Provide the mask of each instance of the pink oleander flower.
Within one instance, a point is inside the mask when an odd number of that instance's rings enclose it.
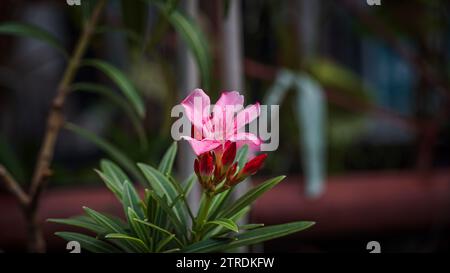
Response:
[[[243,132],[245,125],[256,119],[260,114],[260,104],[256,103],[243,109],[244,97],[235,91],[227,92],[223,92],[215,105],[211,106],[209,97],[200,89],[195,89],[187,98],[182,101],[182,105],[189,120],[192,124],[193,131],[190,136],[183,136],[190,144],[197,156],[194,162],[194,170],[203,189],[212,194],[226,190],[236,185],[247,177],[256,173],[262,166],[268,154],[259,155],[247,162],[242,169],[238,169],[238,164],[235,160],[238,147],[247,144],[255,150],[261,145],[261,140],[255,135],[251,133]],[[217,189],[218,185],[223,185],[221,188]]]
[[[211,107],[210,98],[200,89],[195,89],[181,103],[185,110],[187,117],[193,125],[193,135],[182,137],[189,142],[196,156],[206,152],[214,150],[224,150],[226,141],[236,142],[238,148],[247,143],[253,149],[259,148],[261,141],[257,136],[251,133],[243,132],[245,125],[256,119],[260,114],[260,105],[258,102],[243,109],[244,97],[236,91],[223,92],[215,105]]]

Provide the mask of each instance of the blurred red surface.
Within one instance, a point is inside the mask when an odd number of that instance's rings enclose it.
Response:
[[[332,177],[328,179],[325,192],[320,198],[308,199],[303,193],[303,187],[299,177],[290,176],[283,182],[266,194],[255,203],[251,215],[252,221],[258,223],[275,224],[300,220],[310,220],[318,222],[314,227],[301,234],[302,238],[332,238],[350,236],[354,234],[377,234],[426,230],[435,227],[448,230],[450,223],[450,170],[436,170],[425,179],[416,172],[379,172],[354,174]],[[40,210],[40,214],[49,250],[65,249],[63,241],[52,234],[60,230],[69,230],[67,226],[44,222],[48,218],[62,218],[82,214],[82,205],[107,213],[122,214],[122,208],[113,195],[104,187],[85,187],[83,188],[69,188],[49,190],[44,194]],[[2,193],[0,197],[0,250],[24,250],[26,232],[20,210],[11,196]],[[255,184],[263,180],[256,177]]]

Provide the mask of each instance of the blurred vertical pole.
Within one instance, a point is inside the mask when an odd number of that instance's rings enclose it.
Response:
[[[178,51],[179,73],[179,93],[181,98],[186,97],[190,91],[198,87],[199,83],[199,75],[196,63],[194,57],[188,47],[179,36],[178,39],[179,44]],[[180,173],[180,175],[183,179],[189,177],[193,171],[194,154],[186,141],[179,141],[179,153],[178,162]],[[198,0],[182,0],[181,4],[182,8],[186,14],[195,20],[198,18]],[[189,202],[193,210],[197,211],[201,193],[201,191],[198,184],[195,184],[189,196]]]
[[[298,12],[298,18],[295,18],[297,34],[300,42],[301,60],[299,61],[304,63],[316,57],[318,45],[318,34],[320,19],[320,0],[298,0],[296,9]],[[323,192],[324,186],[323,166],[324,162],[323,155],[323,148],[319,147],[308,147],[307,152],[304,152],[303,163],[307,180],[305,192],[310,197],[317,197]],[[311,140],[315,143],[321,143],[316,141],[312,135],[308,136],[306,133],[312,133],[307,131],[303,137],[304,146],[312,143]],[[314,136],[317,137],[325,137],[323,136]],[[306,138],[309,137],[309,142]]]
[[[222,11],[227,14],[224,15],[222,32],[221,43],[221,50],[222,60],[221,64],[222,80],[222,86],[223,90],[236,90],[242,93],[244,88],[243,79],[243,65],[242,34],[241,11],[240,0],[229,0],[228,11]],[[219,5],[224,2],[219,1]]]
[[[241,0],[229,0],[227,10],[224,10],[223,1],[219,1],[215,2],[219,5],[220,15],[223,19],[218,22],[223,21],[221,31],[220,43],[221,64],[221,75],[222,83],[221,90],[229,91],[234,90],[244,93],[243,55],[242,38]],[[234,192],[233,198],[236,198],[242,195],[249,187],[250,179],[247,179],[244,183],[240,183],[236,188]],[[245,223],[249,219],[243,218],[240,223]],[[240,251],[246,252],[248,248],[240,248]]]
[[[301,62],[309,59],[314,58],[317,53],[318,43],[318,34],[320,14],[320,0],[297,0],[297,5],[298,17],[296,20],[296,26],[297,34],[300,40],[300,47],[302,59]]]

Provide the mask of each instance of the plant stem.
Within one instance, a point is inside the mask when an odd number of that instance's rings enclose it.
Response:
[[[70,86],[76,75],[79,65],[94,32],[96,26],[107,0],[98,1],[90,18],[85,25],[81,37],[80,37],[59,84],[58,85],[57,93],[52,103],[47,120],[46,130],[35,166],[35,170],[31,182],[29,194],[23,193],[19,185],[15,186],[7,172],[3,176],[9,188],[18,198],[23,206],[24,216],[27,224],[28,240],[28,249],[32,252],[45,252],[45,241],[39,223],[37,212],[41,193],[45,186],[47,181],[51,174],[50,166],[53,158],[56,141],[64,120],[62,111]]]
[[[206,222],[209,210],[214,196],[211,194],[205,193],[205,201],[203,205],[200,209],[199,214],[198,214],[194,229],[196,233],[195,236],[195,240],[193,241],[199,241],[201,240],[203,236],[202,232],[204,225]]]
[[[18,201],[22,206],[26,206],[29,202],[29,198],[27,194],[23,191],[22,187],[19,184],[3,165],[0,165],[0,177],[5,183],[6,187],[10,192],[10,193],[16,197]]]

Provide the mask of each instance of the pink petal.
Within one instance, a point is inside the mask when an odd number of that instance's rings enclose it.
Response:
[[[202,89],[194,89],[181,103],[185,110],[186,115],[191,122],[195,126],[199,129],[202,129],[204,122],[206,122],[208,118],[208,112],[210,105],[210,99],[208,95],[206,95]]]
[[[229,140],[237,143],[237,147],[239,148],[246,144],[250,146],[248,147],[256,151],[258,149],[262,142],[260,138],[259,138],[255,135],[251,133],[237,133],[227,139]]]
[[[238,130],[245,126],[246,124],[250,123],[257,118],[260,114],[260,105],[258,102],[253,105],[250,105],[236,115],[235,122],[234,120],[236,130]]]
[[[233,125],[234,117],[239,110],[240,112],[243,106],[244,97],[236,91],[231,91],[229,92],[223,92],[212,110],[213,110],[213,118],[206,123],[206,130],[213,134],[208,134],[211,136],[213,135],[214,138],[220,140],[225,140],[225,136],[233,132]]]
[[[226,105],[236,105],[242,107],[243,107],[244,100],[244,96],[242,95],[240,95],[240,93],[236,91],[231,91],[227,92],[223,92],[218,100],[215,105],[219,106],[224,108]]]
[[[222,142],[216,140],[208,139],[197,140],[193,138],[185,136],[181,138],[187,140],[190,144],[195,154],[198,155],[212,150],[216,148],[221,145]]]

